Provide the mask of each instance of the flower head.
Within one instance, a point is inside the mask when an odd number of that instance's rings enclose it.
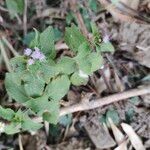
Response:
[[[32,51],[30,48],[26,48],[24,51],[24,55],[29,56],[31,55]]]
[[[30,65],[34,64],[34,60],[30,58],[28,61],[28,65]]]
[[[34,60],[37,59],[41,61],[45,60],[45,55],[41,52],[39,48],[35,47],[34,50],[35,50],[32,54],[31,56]]]
[[[27,48],[24,50],[24,55],[31,57],[28,59],[28,65],[30,65],[34,64],[36,60],[39,60],[41,62],[45,60],[45,56],[40,50],[37,46],[36,48],[35,46],[34,51],[31,50],[33,49]]]
[[[103,38],[103,42],[106,43],[110,41],[109,35],[105,35]]]
[[[1,122],[0,123],[0,133],[4,132],[5,126],[5,124]]]
[[[41,55],[41,53],[39,49],[34,49],[36,50],[32,53],[31,57],[34,59],[39,59]]]
[[[42,52],[39,59],[40,61],[44,61],[45,60],[45,56]]]

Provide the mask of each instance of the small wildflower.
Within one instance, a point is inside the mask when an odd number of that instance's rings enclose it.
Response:
[[[31,57],[34,59],[39,59],[40,61],[44,61],[45,60],[45,56],[41,51],[40,53],[40,49],[36,47],[33,49],[36,50],[32,53]]]
[[[32,51],[30,48],[26,48],[24,51],[24,55],[29,56],[31,55]]]
[[[39,60],[42,61],[46,60],[45,59],[45,55],[41,53]]]
[[[33,59],[29,59],[28,61],[28,65],[30,65],[34,64],[34,60]]]
[[[105,35],[103,38],[103,42],[106,43],[110,41],[110,39],[108,35]]]
[[[79,70],[79,76],[83,78],[88,78],[88,75],[86,74],[81,70]]]
[[[0,133],[3,133],[5,128],[5,124],[1,122],[0,123]]]
[[[39,59],[41,55],[41,53],[39,49],[34,49],[36,50],[32,53],[31,57],[34,59]]]

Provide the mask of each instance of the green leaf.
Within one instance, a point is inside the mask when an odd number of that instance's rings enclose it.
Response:
[[[83,35],[74,24],[72,27],[70,27],[66,28],[65,37],[65,41],[66,43],[72,51],[77,52],[80,45],[85,42],[88,44],[88,41],[87,40]]]
[[[95,71],[99,69],[102,65],[103,61],[101,54],[96,52],[91,52],[93,53],[90,53],[82,57],[80,55],[80,58],[77,54],[77,57],[75,59],[78,65],[80,70],[81,70],[85,73],[89,75],[90,75]]]
[[[8,108],[4,108],[0,106],[0,116],[4,119],[8,120],[8,121],[12,120],[15,114],[15,113],[12,109]]]
[[[38,71],[41,67],[42,63],[39,61],[35,61],[35,63],[31,65],[27,65],[27,70],[32,74],[36,75]]]
[[[101,41],[101,37],[100,32],[95,23],[91,23],[92,32],[93,36],[93,42],[95,46],[99,46]]]
[[[31,48],[38,47],[39,47],[39,39],[40,35],[39,31],[34,28],[33,28],[35,32],[34,33],[34,38],[31,40],[30,45]]]
[[[24,9],[24,1],[22,0],[6,0],[6,5],[9,11],[11,17],[14,17],[17,13],[22,14]]]
[[[103,64],[103,59],[101,55],[99,54],[101,53],[92,52],[94,53],[91,53],[88,57],[89,62],[91,63],[91,73],[92,73],[100,68],[101,68],[101,67]]]
[[[64,116],[61,116],[59,119],[59,123],[64,126],[66,127],[67,126],[71,124],[72,122],[72,114],[68,114]]]
[[[59,61],[57,65],[58,69],[61,73],[68,74],[70,74],[74,72],[77,68],[75,60],[69,57],[65,56],[66,57],[62,57]]]
[[[108,43],[102,43],[98,49],[96,49],[102,52],[114,52],[115,50],[113,46],[110,42],[106,42]]]
[[[20,72],[26,70],[26,61],[24,56],[17,56],[19,57],[15,57],[11,59],[10,63],[12,66],[14,71],[16,72]]]
[[[132,121],[133,117],[135,114],[134,108],[129,108],[125,115],[126,115],[126,121],[129,123]]]
[[[23,121],[21,125],[22,129],[24,130],[31,131],[35,131],[41,128],[43,125],[39,123],[37,123],[33,121],[28,117],[26,116]]]
[[[118,115],[117,111],[112,109],[113,110],[108,110],[106,114],[107,122],[109,117],[110,118],[111,118],[114,123],[114,124],[118,125],[120,121],[119,115]]]
[[[76,72],[71,76],[70,80],[72,84],[78,86],[82,85],[86,85],[88,81],[88,78],[84,78],[78,75],[80,74]]]
[[[14,134],[20,132],[21,124],[22,123],[18,123],[12,122],[12,123],[6,126],[5,129],[5,133],[9,135],[12,134]]]
[[[49,83],[51,78],[55,77],[57,75],[59,75],[57,74],[61,71],[59,70],[58,69],[55,64],[46,63],[42,63],[40,67],[37,72],[37,73],[40,77],[41,78],[48,84]]]
[[[38,97],[42,95],[43,94],[44,86],[45,88],[45,83],[38,75],[34,75],[28,72],[27,73],[23,75],[22,79],[24,82],[24,86],[26,93],[29,97]]]
[[[55,42],[60,40],[62,38],[63,34],[58,28],[54,28],[54,30]]]
[[[44,54],[50,58],[54,58],[56,55],[55,47],[54,42],[55,38],[53,28],[49,26],[49,27],[44,30],[40,35],[40,43],[41,49]]]
[[[6,73],[5,84],[5,85],[7,92],[9,95],[10,96],[14,99],[19,102],[25,102],[29,99],[27,95],[24,93],[26,93],[24,88],[22,84],[21,86],[21,76],[24,74],[20,73]]]
[[[23,44],[29,46],[30,46],[31,41],[33,41],[35,37],[35,32],[31,32],[27,33],[23,39]]]
[[[99,119],[99,120],[101,124],[105,123],[106,125],[106,116],[105,115],[101,115]]]
[[[56,124],[51,124],[49,125],[51,130],[49,130],[49,132],[50,136],[56,140],[60,139],[61,135],[60,134],[61,130],[58,124],[54,125]]]
[[[77,23],[76,18],[73,12],[71,11],[67,13],[66,20],[66,24],[68,25],[72,24],[70,23],[74,21],[77,25]]]
[[[139,105],[140,101],[140,98],[138,97],[134,97],[130,98],[129,102],[135,105]]]
[[[18,12],[21,14],[23,14],[24,8],[24,0],[15,0],[17,4]]]
[[[89,32],[91,32],[91,24],[90,26],[91,20],[90,15],[87,7],[80,7],[80,12],[82,16],[84,23]]]
[[[11,16],[12,17],[16,16],[14,15],[18,13],[18,9],[17,4],[15,1],[16,0],[6,0],[6,4],[8,9]]]
[[[46,88],[46,92],[49,97],[53,100],[59,100],[63,97],[65,96],[68,91],[70,86],[70,82],[68,76],[63,75],[61,76],[56,77],[58,78],[51,80],[53,81],[49,83]]]
[[[98,10],[98,5],[97,0],[88,0],[88,2],[90,9],[94,11],[95,12],[99,11]]]
[[[83,58],[78,60],[77,63],[79,67],[79,70],[81,70],[85,73],[89,75],[91,74],[91,70],[92,66],[91,62],[88,60],[88,55]]]
[[[89,44],[86,43],[88,42],[84,42],[79,46],[77,56],[73,59],[77,60],[84,59],[84,57],[88,55],[91,51],[91,49],[89,45]]]
[[[14,116],[12,121],[15,122],[21,123],[23,121],[24,117],[26,114],[19,109],[15,114],[15,116]]]
[[[57,124],[58,123],[59,115],[59,101],[56,101],[52,100],[50,101],[51,105],[48,110],[43,113],[43,118],[46,122],[47,121],[52,124]]]
[[[28,107],[32,109],[33,112],[34,110],[34,112],[39,114],[40,116],[45,110],[49,109],[50,105],[50,102],[48,100],[48,96],[46,95],[44,95],[38,98],[32,98],[28,101],[25,103],[24,104]]]

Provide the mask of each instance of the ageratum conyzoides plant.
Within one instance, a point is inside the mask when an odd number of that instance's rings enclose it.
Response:
[[[110,51],[112,52],[114,50],[107,36],[104,39],[104,41],[100,42],[100,35],[96,26],[92,23],[92,28],[93,40],[86,39],[75,25],[71,27],[66,28],[64,39],[65,42],[73,53],[72,57],[66,56],[60,56],[60,58],[56,57],[56,52],[54,42],[54,34],[52,26],[47,28],[41,33],[35,29],[35,35],[34,39],[30,42],[30,47],[25,49],[23,55],[15,57],[11,59],[11,63],[13,70],[12,72],[6,73],[5,84],[6,89],[9,96],[15,101],[20,104],[19,110],[15,110],[8,108],[4,108],[0,105],[0,116],[3,118],[4,122],[0,124],[0,128],[5,129],[0,131],[3,131],[8,134],[13,134],[22,131],[35,131],[42,127],[42,122],[37,122],[32,120],[32,117],[42,117],[43,121],[46,121],[52,124],[56,124],[58,122],[60,105],[59,102],[67,93],[71,85],[79,86],[84,85],[88,82],[89,76],[93,74],[97,70],[101,68],[103,64],[102,52]]]

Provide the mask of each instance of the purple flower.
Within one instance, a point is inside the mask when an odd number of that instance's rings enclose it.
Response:
[[[34,64],[34,60],[33,59],[29,59],[28,61],[28,65],[30,65]]]
[[[109,35],[105,35],[103,38],[103,42],[106,43],[110,41]]]
[[[39,49],[34,49],[36,50],[32,53],[31,57],[34,59],[39,59],[41,57],[41,53]]]
[[[24,55],[29,56],[31,55],[32,51],[30,48],[26,48],[24,51]]]
[[[40,61],[44,61],[45,60],[45,56],[42,52],[39,59]]]
[[[36,59],[42,61],[46,60],[45,59],[45,55],[41,52],[40,53],[40,49],[36,47],[33,49],[36,50],[32,53],[31,57],[35,60]]]

